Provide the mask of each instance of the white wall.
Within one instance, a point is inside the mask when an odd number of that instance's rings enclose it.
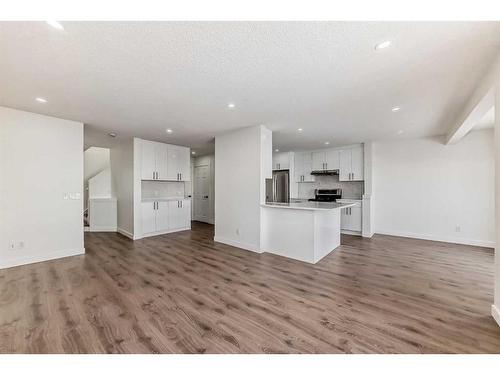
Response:
[[[83,226],[83,124],[76,122],[0,107],[0,268],[35,262],[84,253]],[[12,240],[17,248],[13,250],[8,247]]]
[[[92,199],[99,198],[112,198],[111,174],[109,166],[96,175],[89,179],[88,184],[88,198]]]
[[[193,219],[196,219],[194,215],[195,210],[194,209],[196,202],[194,199],[194,169],[198,166],[209,166],[209,184],[210,188],[209,199],[209,211],[208,215],[210,224],[214,224],[215,220],[215,155],[208,155],[204,156],[200,156],[192,159],[192,166],[193,172],[191,177],[193,190],[192,193],[193,198],[192,201],[192,215]]]
[[[117,223],[118,231],[123,234],[132,238],[134,234],[134,146],[133,139],[128,139],[117,143],[110,151],[110,162],[112,186],[113,193],[117,200]]]
[[[493,133],[491,129],[472,132],[456,145],[444,145],[441,137],[383,142],[373,143],[374,220],[376,233],[380,233],[493,247],[495,239],[494,216],[494,160]],[[455,231],[458,224],[461,232]]]
[[[265,198],[265,186],[263,178],[268,175],[272,167],[272,133],[263,126],[255,126],[223,134],[215,137],[215,240],[252,251],[261,252],[260,235],[261,209],[260,204]]]
[[[494,139],[495,145],[495,213],[496,242],[495,253],[495,268],[494,291],[494,304],[492,307],[492,315],[500,326],[500,71],[498,71],[496,75],[495,90],[495,122],[494,131],[495,135]]]
[[[86,209],[88,205],[89,193],[88,191],[89,179],[95,176],[107,168],[109,168],[110,162],[110,151],[108,148],[94,147],[89,147],[84,153],[84,206]],[[84,130],[85,133],[85,127]]]

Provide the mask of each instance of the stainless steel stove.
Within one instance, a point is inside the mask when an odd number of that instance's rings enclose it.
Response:
[[[334,202],[338,199],[341,199],[342,193],[342,189],[315,189],[315,198],[309,199],[309,201],[328,202]]]

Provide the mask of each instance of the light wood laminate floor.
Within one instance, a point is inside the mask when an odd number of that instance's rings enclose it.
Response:
[[[213,242],[213,226],[193,222],[193,230],[133,241],[115,233],[85,233],[86,255],[8,269],[0,270],[0,352],[9,353],[500,353],[500,329],[490,315],[493,293],[493,251],[489,249],[378,235],[369,239],[343,235],[342,246],[315,265],[308,264],[268,254],[257,254]]]

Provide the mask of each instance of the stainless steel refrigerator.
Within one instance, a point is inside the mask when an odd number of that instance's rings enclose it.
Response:
[[[275,202],[284,203],[289,202],[289,170],[277,170],[273,172],[273,179],[266,179],[266,202]]]

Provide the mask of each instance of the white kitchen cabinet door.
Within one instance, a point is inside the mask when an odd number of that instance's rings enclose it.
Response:
[[[155,142],[155,153],[156,175],[156,180],[168,180],[168,167],[167,163],[168,153],[168,147],[166,144]]]
[[[179,146],[172,145],[168,145],[167,150],[167,172],[168,180],[172,180],[177,181],[179,180],[179,166],[180,150]]]
[[[358,181],[360,181],[364,179],[364,158],[363,147],[357,147],[351,149],[351,180]]]
[[[176,201],[170,201],[168,202],[169,206],[168,214],[169,220],[169,229],[177,229],[181,227],[180,220],[180,201],[174,200]]]
[[[351,171],[351,150],[349,149],[344,149],[339,151],[339,181],[350,181]]]
[[[156,142],[142,140],[141,145],[142,150],[141,155],[141,178],[144,180],[151,180],[156,179],[156,167],[155,156]]]
[[[348,213],[348,208],[345,208],[341,210],[341,230],[350,230],[350,217]]]
[[[352,206],[354,207],[350,207],[349,216],[349,230],[354,231],[361,232],[362,228],[362,208],[357,206]]]
[[[295,174],[295,182],[313,182],[315,176],[311,175],[312,169],[312,153],[295,153],[295,162],[294,166]]]
[[[326,168],[324,169],[331,170],[338,170],[340,167],[340,162],[339,158],[340,158],[339,154],[339,150],[327,150],[325,153],[325,158]]]
[[[165,231],[169,230],[170,226],[169,225],[169,202],[167,201],[160,201],[156,203],[157,207],[156,212],[156,231],[159,232]]]
[[[280,170],[289,169],[290,167],[290,157],[289,153],[283,152],[281,153],[275,153],[273,156],[273,170]]]
[[[141,202],[142,220],[142,233],[147,234],[156,232],[156,202]]]
[[[191,179],[191,173],[190,166],[191,160],[190,149],[186,147],[180,147],[178,150],[178,169],[180,176],[180,180],[183,181],[190,181]]]
[[[181,203],[181,207],[180,207],[178,220],[179,228],[186,228],[190,227],[191,223],[191,201],[189,200],[182,200]]]
[[[325,169],[326,157],[326,153],[324,152],[313,152],[312,155],[312,170],[315,171],[320,171]]]

